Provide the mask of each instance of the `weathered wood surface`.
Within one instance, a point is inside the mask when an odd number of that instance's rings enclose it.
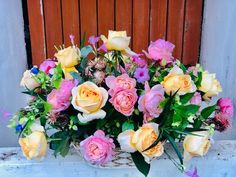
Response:
[[[112,177],[139,177],[143,176],[134,168],[124,169],[100,169],[92,167],[88,165],[73,151],[65,158],[59,157],[55,159],[51,154],[53,152],[49,152],[43,161],[27,161],[22,155],[20,148],[0,148],[0,176],[3,177],[61,177],[105,177],[103,176]],[[212,146],[209,152],[205,157],[192,159],[187,166],[189,168],[198,167],[199,175],[202,177],[236,177],[236,141],[217,141]],[[184,177],[185,175],[180,173],[173,164],[169,161],[164,154],[160,159],[153,161],[151,171],[149,177]]]

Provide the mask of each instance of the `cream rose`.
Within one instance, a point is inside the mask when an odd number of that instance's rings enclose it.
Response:
[[[108,98],[108,94],[106,90],[104,88],[100,87],[99,87],[95,84],[92,82],[88,81],[72,89],[72,104],[75,109],[83,113],[83,115],[79,113],[78,118],[80,122],[85,123],[95,119],[102,119],[106,116],[106,112],[101,109],[106,103]]]
[[[31,160],[35,158],[40,160],[46,155],[47,149],[47,141],[44,132],[44,128],[40,125],[36,124],[32,124],[30,128],[32,132],[31,134],[23,138],[21,138],[19,139],[19,143],[21,147],[23,154],[23,155],[27,157],[27,159]]]
[[[222,90],[222,88],[218,80],[215,79],[215,74],[211,74],[206,71],[204,72],[203,72],[201,84],[199,88],[198,89],[203,92],[205,93],[203,97],[203,98],[208,100],[209,98],[210,97],[218,95]]]
[[[169,96],[172,91],[172,94],[179,90],[178,93],[179,95],[183,95],[187,93],[191,93],[196,91],[196,87],[190,76],[191,75],[185,75],[181,69],[176,65],[171,69],[171,70],[167,76],[165,77],[163,82],[161,83],[165,90],[165,91]]]
[[[62,68],[70,68],[78,64],[79,62],[79,61],[81,54],[79,48],[75,46],[72,46],[68,47],[64,49],[58,51],[55,55],[55,56],[60,64],[61,64]]]
[[[26,70],[23,75],[22,79],[20,83],[20,85],[25,87],[31,90],[35,89],[35,88],[40,86],[40,84],[36,81],[36,77],[35,79],[33,75],[32,75],[30,70]]]
[[[209,133],[210,132],[204,131],[200,131],[198,132],[194,132],[192,133],[197,135],[187,135],[184,140],[183,144],[184,150],[184,160],[186,161],[190,160],[193,156],[201,156],[205,155],[208,151],[210,146]],[[200,136],[197,136],[198,135]]]
[[[160,142],[154,147],[149,150],[145,151],[147,148],[151,146],[158,137],[159,136],[158,125],[159,124],[153,123],[148,123],[146,124],[145,124],[135,132],[133,130],[129,130],[125,131],[118,135],[118,141],[121,147],[121,149],[127,152],[135,152],[136,150],[140,152],[144,157],[146,162],[150,164],[151,159],[162,155],[164,151],[164,148],[162,142]]]
[[[107,39],[104,35],[101,35],[101,38],[105,44],[108,50],[114,50],[123,51],[127,49],[129,49],[130,37],[127,37],[127,35],[126,31],[113,31],[109,30],[108,37]]]

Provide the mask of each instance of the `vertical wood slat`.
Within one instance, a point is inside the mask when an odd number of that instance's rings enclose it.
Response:
[[[98,8],[97,6],[98,12],[98,35],[104,34],[102,35],[107,35],[109,29],[110,30],[114,30],[114,18],[115,20],[114,13],[114,6],[115,8],[114,0],[108,0],[110,1],[104,0],[98,0]]]
[[[43,3],[44,8],[45,18],[46,38],[47,50],[47,57],[50,58],[54,57],[54,55],[56,51],[54,47],[54,45],[58,46],[63,44],[63,38],[62,25],[61,8],[61,4],[60,0],[44,0],[44,5]]]
[[[71,44],[70,40],[69,35],[72,34],[75,36],[75,43],[79,44],[80,42],[80,34],[79,11],[79,1],[77,0],[63,0],[61,1],[62,5],[62,12],[63,26],[63,30],[64,44],[67,46]]]
[[[168,17],[167,36],[167,40],[171,42],[176,46],[173,53],[173,56],[178,59],[181,59],[182,53],[182,49],[183,39],[182,41],[183,35],[184,17],[185,4],[185,0],[169,0],[168,7]]]
[[[85,44],[88,44],[88,37],[92,35],[97,35],[97,7],[96,0],[80,0],[80,14],[81,32],[81,38],[84,34],[85,31],[86,33],[86,37]]]
[[[150,6],[149,1],[145,0],[141,0],[137,1],[133,1],[133,42],[133,48],[134,52],[139,53],[143,52],[142,51],[142,49],[146,49],[149,43],[149,4]]]
[[[115,29],[118,31],[127,31],[127,35],[132,37],[132,5],[132,0],[116,0],[116,5],[115,3],[116,10],[115,8],[116,13],[115,16],[115,20],[116,24],[115,25]],[[129,46],[132,46],[132,38],[131,39],[131,45]]]
[[[150,40],[153,41],[160,38],[165,39],[166,37],[166,26],[167,20],[166,22],[167,16],[167,10],[168,0],[151,0],[150,18]]]
[[[190,0],[186,0],[186,8],[185,21],[184,36],[183,51],[183,55],[182,60],[184,64],[192,64],[192,65],[198,62],[200,46],[201,24],[201,18],[202,12],[203,0],[192,1]]]
[[[28,8],[29,23],[30,35],[31,44],[32,56],[32,63],[35,65],[39,65],[46,57],[45,37],[44,24],[44,19],[42,7],[42,0],[28,0],[27,4]]]

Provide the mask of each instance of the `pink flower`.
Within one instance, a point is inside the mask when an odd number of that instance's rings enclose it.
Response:
[[[198,92],[196,92],[193,96],[190,101],[191,104],[199,105],[200,106],[202,102],[202,98],[200,93]]]
[[[136,80],[132,78],[129,77],[128,74],[125,73],[117,77],[113,76],[109,76],[105,79],[106,85],[110,88],[108,92],[111,96],[112,96],[115,91],[119,89],[129,89],[131,90],[135,88],[136,84]]]
[[[55,66],[56,66],[55,61],[51,60],[46,60],[40,65],[39,70],[40,70],[46,73],[47,74],[49,74]]]
[[[70,106],[71,102],[70,103],[71,92],[72,88],[73,88],[78,84],[76,80],[62,80],[61,85],[59,89],[53,89],[49,95],[47,97],[47,102],[51,104],[52,106],[52,112],[55,112],[53,113],[59,112],[65,110]]]
[[[143,51],[146,55],[149,58],[158,61],[160,63],[162,63],[164,59],[165,61],[165,63],[168,64],[173,63],[174,59],[174,57],[172,55],[173,50],[175,47],[176,46],[171,43],[162,39],[159,39],[154,42],[151,42],[151,43],[148,48],[148,53],[145,51]]]
[[[90,36],[88,40],[89,44],[92,44],[90,45],[95,46],[95,44],[99,41],[100,37]]]
[[[144,116],[144,123],[146,123],[154,118],[158,117],[161,113],[163,110],[163,108],[160,108],[160,103],[165,99],[164,96],[164,88],[160,85],[156,85],[150,89],[148,82],[145,82],[145,94],[140,97],[138,101],[138,107],[139,111],[143,112]]]
[[[139,56],[142,56],[142,54],[136,54],[131,57],[131,61],[135,63],[140,67],[145,67],[147,65],[147,61]]]
[[[98,49],[98,51],[103,52],[107,52],[108,50],[105,43],[103,43]]]
[[[212,119],[211,123],[214,123],[215,125],[215,129],[220,132],[222,132],[226,130],[230,125],[230,121],[231,123],[229,115],[225,113],[220,113],[222,112],[218,113],[214,116],[216,117]]]
[[[222,98],[217,101],[217,105],[219,106],[220,112],[221,112],[228,115],[231,119],[232,118],[234,110],[233,104],[230,98]]]
[[[149,80],[150,76],[149,78],[148,68],[146,67],[142,67],[144,68],[137,68],[134,73],[134,76],[137,80],[137,82],[142,83],[143,83],[148,80]]]
[[[190,74],[192,72],[194,76],[198,76],[198,69],[194,66],[192,66],[187,69],[187,74]]]
[[[80,142],[80,148],[81,152],[83,155],[84,159],[90,162],[95,164],[100,165],[104,164],[112,160],[113,150],[115,147],[115,146],[112,139],[105,136],[105,133],[101,130],[97,130],[93,135]]]
[[[112,96],[110,100],[109,100],[117,111],[125,115],[125,116],[129,116],[133,113],[134,109],[134,106],[138,98],[136,91],[136,89],[116,89]]]

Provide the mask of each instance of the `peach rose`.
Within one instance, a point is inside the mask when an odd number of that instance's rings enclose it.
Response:
[[[31,134],[23,138],[21,138],[19,139],[19,143],[21,147],[23,154],[23,155],[27,157],[27,159],[31,160],[35,158],[40,160],[46,155],[47,149],[47,141],[45,136],[44,129],[41,125],[35,123],[33,124],[32,124],[30,128],[32,132]]]
[[[188,75],[184,74],[182,70],[176,65],[171,69],[171,70],[168,75],[164,78],[164,81],[160,84],[162,84],[164,88],[166,93],[169,95],[171,94],[169,93],[174,93],[178,90],[179,90],[178,93],[179,95],[183,95],[187,93],[191,93],[196,91],[196,87],[190,76],[191,75]]]
[[[104,89],[105,88],[99,87],[95,84],[92,82],[88,81],[72,89],[72,104],[75,109],[83,113],[83,115],[82,116],[79,112],[78,117],[78,118],[80,122],[85,123],[91,121],[95,119],[102,119],[106,116],[106,112],[101,109],[105,105],[108,98],[108,94],[106,90]]]

